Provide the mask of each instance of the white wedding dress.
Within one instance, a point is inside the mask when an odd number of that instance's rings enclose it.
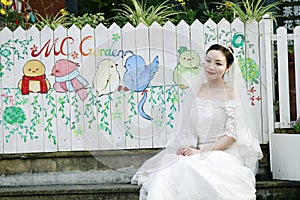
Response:
[[[218,150],[204,152],[190,156],[186,156],[166,154],[163,156],[168,156],[177,157],[173,163],[154,172],[150,173],[136,173],[131,182],[142,185],[140,192],[140,200],[149,200],[252,200],[256,199],[255,191],[255,176],[252,170],[245,165],[246,160],[242,157],[244,153],[243,146],[239,142],[245,140],[241,137],[247,137],[247,132],[241,134],[236,132],[235,119],[235,107],[233,101],[219,102],[206,99],[196,99],[197,112],[190,111],[189,117],[192,122],[194,118],[199,119],[200,125],[193,134],[194,140],[194,145],[200,146],[214,143],[219,136],[226,135],[235,138],[236,142],[224,151]]]

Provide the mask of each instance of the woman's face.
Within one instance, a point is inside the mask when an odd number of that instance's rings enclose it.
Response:
[[[209,79],[213,80],[222,78],[222,77],[227,70],[227,63],[226,58],[222,52],[218,50],[210,50],[207,54],[205,58],[204,65],[204,69],[206,74],[208,78]]]

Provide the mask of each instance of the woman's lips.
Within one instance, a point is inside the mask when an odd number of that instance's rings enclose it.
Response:
[[[216,73],[213,72],[207,71],[207,74],[212,75]]]

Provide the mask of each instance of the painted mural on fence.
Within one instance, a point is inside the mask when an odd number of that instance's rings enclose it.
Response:
[[[50,39],[43,44],[39,44],[32,37],[27,40],[10,39],[0,45],[0,77],[2,82],[5,73],[13,71],[15,67],[14,60],[23,60],[24,65],[20,71],[21,77],[14,86],[1,88],[2,107],[0,111],[1,116],[0,123],[5,131],[5,141],[8,142],[13,135],[17,135],[25,142],[38,139],[40,134],[36,132],[36,126],[42,126],[46,138],[56,145],[58,128],[53,125],[58,118],[62,120],[65,125],[70,127],[72,133],[77,137],[82,137],[87,129],[92,129],[92,124],[97,123],[97,129],[109,135],[113,135],[111,123],[114,119],[123,120],[124,132],[126,137],[133,139],[135,134],[132,129],[133,118],[139,115],[142,120],[149,121],[155,127],[161,127],[165,125],[172,129],[175,124],[175,115],[178,110],[180,99],[185,95],[185,89],[189,87],[191,78],[195,78],[202,66],[200,53],[181,45],[176,52],[178,62],[173,71],[173,85],[159,85],[150,83],[163,66],[159,56],[155,55],[147,60],[142,56],[134,53],[136,49],[115,49],[114,46],[122,41],[119,33],[112,33],[109,48],[87,48],[85,42],[94,39],[93,36],[85,36],[79,43],[77,50],[70,52],[66,51],[66,46],[76,41],[72,36]],[[243,34],[234,30],[223,34],[233,36],[228,40],[224,40],[223,43],[230,43],[235,49],[244,79],[251,85],[250,89],[252,104],[255,105],[255,101],[260,101],[260,97],[256,95],[255,87],[259,82],[259,68],[256,62],[250,58],[245,58],[245,45],[249,45],[246,49],[254,51],[250,41],[246,41]],[[103,57],[96,65],[96,70],[93,79],[89,81],[82,72],[85,63],[80,61],[80,57],[92,57],[90,56]],[[52,56],[65,56],[55,61],[53,66],[46,66],[41,57],[46,58]],[[211,29],[211,33],[206,33],[205,40],[209,42],[222,36],[216,36],[215,30]],[[159,117],[154,118],[149,110],[155,106],[158,107]],[[121,105],[126,99],[127,113],[122,109]],[[86,128],[79,123],[84,115]],[[67,109],[69,105],[72,109],[72,117]],[[24,111],[25,106],[30,107],[29,113]],[[122,63],[124,58],[124,68],[117,63]],[[39,99],[43,95],[42,104]],[[144,106],[149,106],[146,111]]]

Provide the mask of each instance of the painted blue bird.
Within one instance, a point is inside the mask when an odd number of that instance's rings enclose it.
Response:
[[[125,66],[126,70],[123,79],[124,85],[124,89],[125,91],[130,90],[136,92],[142,92],[143,96],[139,103],[138,104],[138,110],[141,116],[146,119],[148,120],[152,120],[152,118],[144,112],[143,107],[143,106],[146,101],[147,97],[147,93],[146,89],[153,78],[158,69],[159,60],[158,62],[158,56],[155,57],[151,64],[147,65],[145,61],[141,56],[137,55],[133,55],[129,57],[128,57],[125,63]]]

